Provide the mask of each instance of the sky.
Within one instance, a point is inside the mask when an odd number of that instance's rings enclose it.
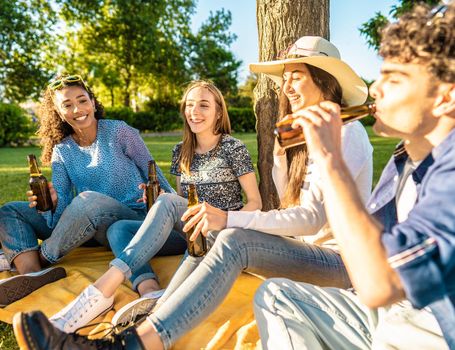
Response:
[[[341,58],[346,62],[362,77],[368,80],[374,80],[379,74],[381,61],[375,52],[367,46],[365,38],[360,36],[359,26],[374,16],[376,12],[381,12],[387,16],[392,6],[400,4],[398,0],[330,0],[330,41],[336,45],[341,54]],[[230,46],[237,59],[243,60],[239,73],[239,81],[244,81],[248,74],[248,64],[258,60],[258,40],[256,22],[256,0],[198,0],[197,9],[192,21],[193,31],[197,29],[204,20],[208,18],[210,12],[223,8],[231,11],[232,19],[231,32],[237,34],[237,40]]]

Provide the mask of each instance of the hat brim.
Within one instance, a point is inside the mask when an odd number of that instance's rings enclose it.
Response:
[[[249,64],[250,71],[256,73],[262,73],[268,76],[277,84],[281,87],[285,65],[293,63],[305,63],[319,68],[329,73],[337,79],[342,89],[342,98],[344,103],[349,106],[362,104],[366,101],[368,94],[368,89],[365,83],[354,71],[349,65],[337,58],[322,56],[310,56],[257,63]]]

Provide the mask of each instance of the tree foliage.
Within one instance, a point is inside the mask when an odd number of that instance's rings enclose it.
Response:
[[[229,51],[229,47],[236,38],[235,34],[228,33],[228,30],[232,22],[231,14],[223,9],[214,13],[210,12],[210,16],[195,35],[190,36],[188,48],[188,66],[194,77],[201,79],[209,79],[213,81],[222,92],[227,93],[236,93],[237,87],[238,69],[242,62],[235,59],[233,53]]]
[[[362,24],[360,28],[360,32],[366,39],[367,44],[371,47],[377,51],[379,50],[380,40],[380,32],[389,22],[388,18],[380,12],[377,12],[374,17],[370,19],[366,22]],[[392,6],[389,12],[390,17],[396,19],[404,13],[409,11],[418,3],[425,3],[433,6],[438,4],[440,0],[400,0],[400,4]]]
[[[29,96],[37,96],[41,87],[45,84],[50,75],[48,62],[45,52],[55,50],[55,45],[51,37],[52,28],[55,23],[55,12],[47,1],[39,0],[20,1],[0,0],[0,100],[13,101],[23,101]]]
[[[229,11],[221,10],[211,14],[195,34],[191,29],[191,18],[195,10],[195,0],[56,0],[49,2],[42,0],[14,1],[0,0],[0,18],[1,58],[9,68],[2,69],[0,75],[0,86],[12,100],[20,100],[30,96],[36,97],[36,93],[53,74],[64,72],[78,73],[86,77],[106,104],[134,107],[143,106],[150,100],[177,100],[185,83],[194,78],[208,78],[214,80],[224,92],[235,92],[237,84],[237,71],[241,62],[237,61],[229,48],[236,37],[228,31],[232,18]]]
[[[188,19],[194,10],[193,1],[183,0],[153,1],[133,0],[99,1],[98,7],[77,2],[60,0],[62,4],[62,12],[66,22],[72,24],[73,31],[67,33],[68,42],[72,42],[71,53],[77,52],[80,57],[66,57],[67,65],[77,62],[87,71],[92,73],[93,80],[100,81],[113,93],[115,88],[120,88],[124,106],[131,106],[131,97],[137,95],[142,85],[147,83],[150,77],[160,81],[163,79],[168,82],[174,81],[178,84],[185,78],[184,69],[184,60],[179,47],[189,29]],[[71,35],[76,39],[71,41]],[[80,45],[79,50],[75,45]]]

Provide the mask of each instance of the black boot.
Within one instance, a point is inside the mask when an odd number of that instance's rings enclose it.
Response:
[[[113,350],[143,350],[144,348],[140,339],[136,332],[135,328],[131,327],[118,334],[114,334],[111,339],[101,339],[91,340],[84,336],[73,333],[69,334],[61,331],[52,325],[41,311],[34,311],[29,313],[17,313],[14,317],[13,322],[14,332],[18,343],[21,350],[47,350],[62,349],[71,350],[75,349],[94,350],[112,349]]]

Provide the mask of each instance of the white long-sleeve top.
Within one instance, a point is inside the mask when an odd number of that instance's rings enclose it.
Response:
[[[227,227],[237,227],[255,230],[271,234],[283,236],[293,236],[310,243],[327,246],[336,249],[336,243],[329,228],[324,207],[321,178],[318,167],[310,159],[307,167],[303,185],[300,191],[300,206],[264,212],[258,210],[249,212],[243,211],[228,211]],[[372,154],[373,150],[364,127],[358,121],[342,126],[342,150],[343,158],[355,181],[363,201],[366,202],[371,192],[373,167],[372,162]],[[285,155],[281,156],[274,156],[274,162],[272,176],[280,198],[284,195],[286,187],[288,183],[287,160]]]

